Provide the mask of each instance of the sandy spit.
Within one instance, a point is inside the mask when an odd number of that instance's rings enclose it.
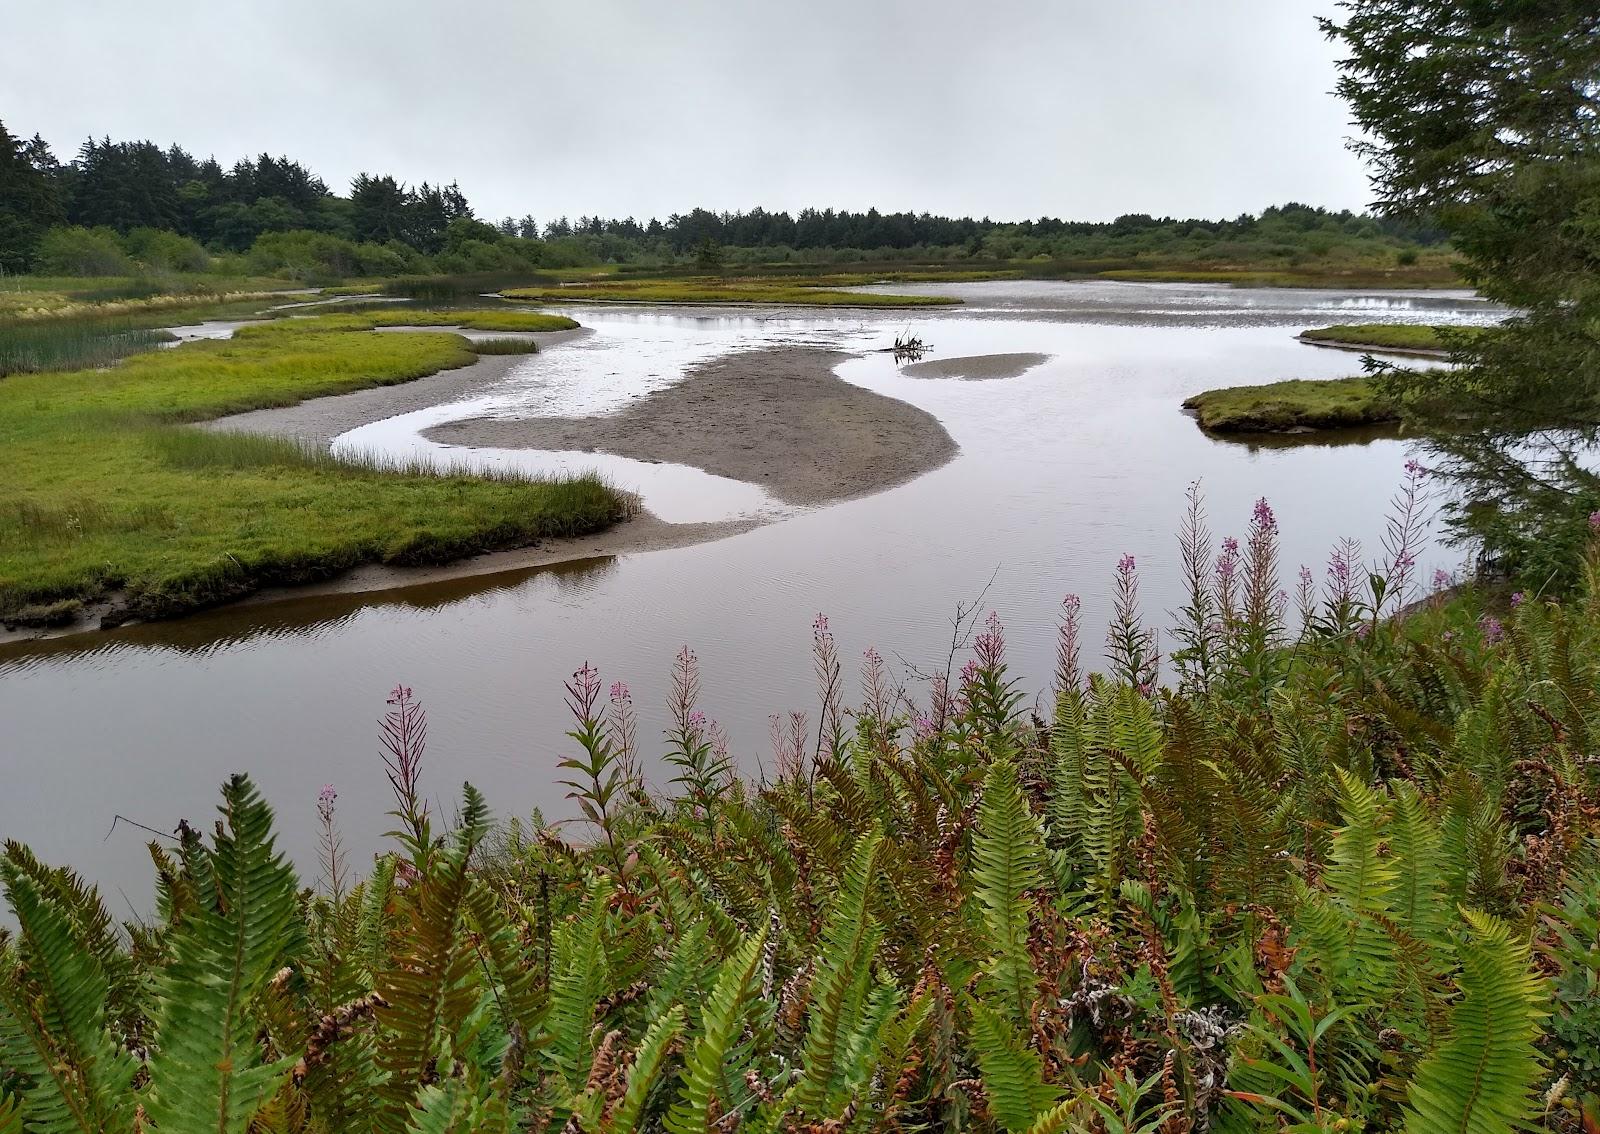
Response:
[[[1016,377],[1048,360],[1049,355],[1041,353],[1006,353],[938,359],[916,363],[902,367],[900,372],[909,377],[928,379],[955,379],[973,381],[1004,379]]]
[[[958,452],[956,443],[931,413],[843,381],[832,370],[847,355],[828,350],[780,348],[731,354],[698,366],[680,383],[644,397],[612,413],[595,417],[479,418],[438,425],[424,434],[434,441],[460,445],[605,452],[635,459],[685,464],[718,475],[761,485],[787,504],[815,505],[880,491],[909,480],[949,461]]]

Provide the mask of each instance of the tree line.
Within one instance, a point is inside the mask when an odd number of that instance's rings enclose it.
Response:
[[[967,256],[1094,255],[1105,242],[1302,242],[1366,237],[1432,243],[1444,236],[1425,222],[1381,218],[1293,203],[1225,220],[1124,215],[1109,222],[1068,221],[1050,217],[1011,222],[917,213],[825,209],[718,211],[699,208],[645,221],[587,216],[540,221],[530,214],[489,223],[479,219],[459,185],[407,184],[393,175],[360,173],[341,196],[305,164],[265,153],[224,166],[214,157],[198,158],[178,145],[163,148],[151,141],[86,140],[72,160],[60,161],[41,136],[15,137],[0,122],[0,267],[13,272],[35,269],[47,232],[65,226],[109,230],[123,237],[146,230],[178,235],[216,253],[247,253],[265,235],[295,231],[431,257],[471,242],[491,246],[510,240],[549,244],[575,240],[588,256],[602,260],[680,257],[711,246],[759,250],[941,250]]]

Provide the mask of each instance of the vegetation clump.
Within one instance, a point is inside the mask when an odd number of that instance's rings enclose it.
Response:
[[[413,310],[403,307],[385,308],[362,313],[375,326],[458,326],[474,330],[514,332],[549,332],[577,329],[580,325],[577,321],[565,316],[536,312],[477,310]]]
[[[1306,329],[1298,337],[1304,341],[1327,345],[1371,348],[1375,350],[1436,355],[1444,356],[1452,338],[1466,339],[1482,332],[1482,328],[1399,324],[1358,324]]]
[[[318,868],[302,882],[274,841],[271,810],[245,775],[226,782],[214,835],[180,823],[175,845],[151,844],[158,885],[153,919],[118,929],[94,886],[8,842],[0,873],[18,931],[0,939],[0,1129],[292,1131],[827,1131],[917,1129],[1098,1133],[1109,1131],[1582,1131],[1600,1114],[1595,935],[1600,919],[1600,780],[1589,756],[1600,716],[1600,554],[1585,559],[1586,590],[1571,604],[1516,600],[1504,619],[1434,599],[1401,622],[1392,617],[1413,592],[1417,471],[1412,473],[1378,563],[1342,545],[1321,580],[1301,574],[1296,631],[1277,589],[1277,519],[1262,500],[1242,541],[1213,541],[1196,499],[1179,538],[1186,585],[1163,688],[1131,558],[1119,564],[1103,674],[1086,675],[1078,600],[1064,602],[1049,710],[1033,709],[1009,671],[1004,628],[991,614],[960,668],[955,653],[914,691],[869,649],[857,709],[847,709],[843,666],[826,617],[813,625],[816,708],[773,719],[774,762],[759,783],[740,779],[687,647],[675,659],[663,754],[671,788],[651,790],[630,692],[584,664],[568,683],[569,740],[556,767],[584,826],[492,822],[486,801],[468,784],[448,826],[424,786],[427,718],[411,688],[392,691],[380,736],[394,807],[394,847],[357,878],[339,833],[335,787],[317,792]]]
[[[94,600],[117,594],[117,616],[162,617],[237,597],[266,585],[319,579],[367,562],[436,561],[605,527],[628,514],[629,501],[597,478],[500,478],[333,458],[279,442],[241,435],[199,433],[181,424],[373,386],[406,382],[477,358],[467,339],[449,333],[365,334],[357,316],[328,316],[315,320],[280,320],[241,328],[234,340],[197,342],[129,358],[109,370],[15,374],[0,382],[0,465],[6,469],[6,492],[0,496],[0,614],[63,599]]]
[[[1202,428],[1218,433],[1247,433],[1296,432],[1380,424],[1400,419],[1399,408],[1381,393],[1372,380],[1363,376],[1331,380],[1288,380],[1272,384],[1215,389],[1186,398],[1182,406],[1193,413]]]

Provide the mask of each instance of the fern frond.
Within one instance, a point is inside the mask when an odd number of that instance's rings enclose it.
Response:
[[[683,1005],[675,1005],[652,1023],[641,1039],[632,1065],[629,1070],[623,1097],[604,1127],[606,1134],[635,1134],[639,1127],[649,1095],[674,1043],[684,1026],[685,1014]]]
[[[206,883],[196,888],[201,904],[183,916],[170,937],[171,961],[157,980],[154,1022],[157,1045],[150,1061],[151,1087],[144,1103],[152,1123],[166,1134],[242,1134],[252,1114],[279,1089],[293,1059],[267,1060],[255,1038],[258,1026],[250,1007],[278,970],[296,959],[302,939],[294,871],[274,847],[271,810],[246,776],[236,775],[223,787],[222,815],[210,851],[185,847],[185,861],[197,864]]]
[[[40,891],[33,880],[7,861],[2,867],[7,895],[19,926],[19,944],[31,963],[24,975],[0,974],[0,1059],[33,1081],[25,1099],[29,1128],[42,1134],[98,1134],[131,1130],[133,1113],[131,1087],[136,1069],[134,1058],[116,1046],[106,1028],[105,999],[108,985],[104,971],[93,955],[78,947],[71,916]]]
[[[859,1022],[871,974],[873,958],[882,935],[869,908],[869,898],[877,873],[882,833],[876,828],[860,838],[825,928],[811,994],[811,1011],[802,1052],[802,1078],[795,1088],[793,1102],[810,1114],[831,1114],[846,1071],[842,1056]]]
[[[471,857],[488,823],[481,797],[468,785],[464,790],[463,817],[452,841],[423,856],[424,872],[404,893],[405,931],[396,937],[397,946],[377,982],[384,1003],[377,1008],[378,1040],[375,1062],[386,1075],[380,1107],[372,1119],[376,1130],[397,1134],[406,1127],[418,1090],[436,1079],[438,1061],[452,1050],[480,999],[476,980],[477,959],[463,926],[472,880],[469,871]]]
[[[991,999],[1003,1005],[1014,1026],[1026,1019],[1035,994],[1037,980],[1028,947],[1030,928],[1028,893],[1043,885],[1045,856],[1042,836],[1019,786],[1016,770],[1009,758],[996,757],[989,766],[978,814],[978,827],[974,839],[974,885],[992,941],[992,956],[986,967]]]
[[[23,1134],[24,1128],[22,1111],[20,1102],[15,1098],[8,1096],[0,1096],[0,1134]]]
[[[1068,1124],[1082,1115],[1081,1100],[1075,1097],[1064,1100],[1038,1115],[1032,1125],[1027,1128],[1027,1134],[1063,1134],[1068,1128]]]
[[[724,1089],[724,1064],[730,1048],[742,1025],[744,1010],[755,987],[766,937],[765,929],[745,941],[725,962],[704,1011],[702,1029],[687,1055],[681,1077],[683,1085],[681,1095],[666,1117],[665,1126],[669,1134],[706,1134],[712,1128],[714,1103],[725,1113],[735,1102],[718,1094]]]
[[[1462,998],[1451,1013],[1449,1037],[1421,1063],[1411,1086],[1405,1134],[1499,1134],[1531,1125],[1541,1111],[1534,1094],[1544,1074],[1537,1046],[1545,1013],[1546,988],[1532,969],[1528,942],[1514,937],[1507,924],[1487,914],[1463,910],[1472,933],[1460,949]]]
[[[1044,1082],[1042,1061],[1039,1055],[1025,1047],[1006,1015],[976,1002],[969,1004],[973,1023],[971,1042],[977,1056],[990,1112],[1001,1127],[1009,1131],[1025,1131],[1055,1105],[1061,1094],[1061,1090]]]

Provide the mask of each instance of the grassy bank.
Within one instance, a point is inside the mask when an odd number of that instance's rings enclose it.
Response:
[[[498,332],[550,332],[576,329],[580,326],[577,321],[565,316],[534,312],[479,310],[413,310],[402,307],[360,311],[360,317],[379,327],[408,326],[452,327],[457,326],[475,330]]]
[[[611,302],[712,304],[771,304],[817,306],[896,308],[945,305],[961,302],[955,298],[936,296],[900,296],[841,291],[822,286],[801,285],[786,278],[750,278],[690,277],[684,278],[609,280],[601,282],[508,289],[500,293],[507,298],[545,302]]]
[[[0,319],[32,319],[90,315],[112,316],[165,311],[201,305],[278,297],[301,286],[293,281],[268,277],[218,276],[199,274],[171,274],[159,276],[89,277],[8,276],[0,280]]]
[[[1358,324],[1354,325],[1336,325],[1303,331],[1298,337],[1305,341],[1324,344],[1441,355],[1447,352],[1452,338],[1465,339],[1479,335],[1489,328],[1470,326],[1443,326],[1392,324]]]
[[[199,342],[127,359],[111,370],[17,374],[0,382],[0,463],[8,477],[0,503],[0,614],[64,600],[94,600],[118,591],[127,614],[163,617],[242,595],[262,586],[321,578],[366,562],[435,562],[544,537],[592,531],[621,518],[627,505],[617,493],[592,477],[566,481],[503,480],[348,465],[279,444],[231,435],[203,436],[179,424],[374,386],[404,382],[476,359],[467,340],[448,333],[382,334],[335,328],[336,316],[316,321],[280,321],[244,328],[234,340]]]
[[[1222,433],[1283,432],[1338,428],[1386,423],[1399,420],[1398,408],[1380,396],[1367,378],[1353,377],[1326,381],[1290,380],[1267,385],[1226,388],[1203,392],[1185,400],[1184,409],[1192,410],[1203,429]]]

